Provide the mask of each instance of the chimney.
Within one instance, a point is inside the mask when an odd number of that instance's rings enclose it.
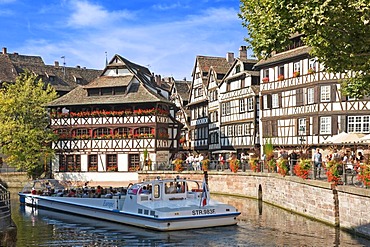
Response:
[[[155,75],[155,81],[158,86],[161,86],[162,84],[162,80],[160,75]]]
[[[2,49],[2,54],[7,54],[7,49],[8,48],[4,47]]]
[[[247,50],[246,46],[240,46],[239,51],[239,56],[240,60],[244,61],[247,60]]]
[[[59,62],[57,61],[55,61],[55,67],[58,68],[59,66]]]
[[[226,56],[226,59],[228,63],[232,63],[234,60],[234,53],[232,52],[228,52]]]

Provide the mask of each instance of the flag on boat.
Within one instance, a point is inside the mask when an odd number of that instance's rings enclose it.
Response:
[[[202,190],[201,205],[203,207],[207,205],[208,203],[208,192],[207,185],[205,180],[203,180],[202,186]]]

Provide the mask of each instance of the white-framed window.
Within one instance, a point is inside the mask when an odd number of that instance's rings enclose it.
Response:
[[[348,116],[348,132],[351,133],[368,133],[370,130],[370,116]]]
[[[251,124],[250,123],[246,123],[244,126],[245,135],[250,135],[251,133]]]
[[[243,98],[244,99],[240,99],[239,102],[239,111],[240,113],[245,112],[245,99]]]
[[[295,62],[293,65],[293,72],[300,72],[300,62]]]
[[[314,102],[314,88],[308,88],[307,91],[307,104],[313,104]]]
[[[317,62],[315,58],[311,58],[310,60],[309,58],[309,71],[311,70],[313,72],[317,71]]]
[[[284,65],[280,66],[278,68],[278,76],[282,76],[285,77],[285,73],[283,72],[285,72]]]
[[[320,117],[320,134],[331,134],[331,116],[327,117]]]
[[[306,120],[305,118],[302,118],[298,119],[298,135],[300,135],[301,136],[306,134]]]
[[[279,106],[279,95],[277,94],[272,94],[272,108],[278,108]]]
[[[330,93],[331,93],[330,89],[331,89],[330,85],[323,85],[325,86],[321,86],[320,95],[320,101],[323,102],[329,102],[330,100]]]
[[[229,126],[228,127],[228,136],[233,136],[233,126],[231,125]]]
[[[254,104],[253,97],[249,97],[251,98],[247,98],[247,110],[249,111],[253,111],[254,110],[254,106],[253,102]]]
[[[269,109],[268,102],[268,95],[263,95],[263,109]]]
[[[243,126],[244,125],[241,124],[237,125],[237,134],[238,136],[242,136],[243,135],[242,131],[243,133]]]

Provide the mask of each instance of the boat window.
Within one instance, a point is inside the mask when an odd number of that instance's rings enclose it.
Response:
[[[154,184],[153,191],[154,198],[159,198],[160,196],[160,188],[159,184],[156,184],[155,186]]]
[[[174,182],[170,181],[172,182],[167,182],[165,185],[165,192],[166,194],[183,193],[185,192],[185,182]]]

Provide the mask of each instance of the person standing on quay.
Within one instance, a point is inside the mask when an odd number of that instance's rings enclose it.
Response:
[[[320,178],[321,171],[322,161],[322,153],[321,155],[320,150],[321,149],[317,148],[313,158],[314,162],[315,169],[318,171],[318,177]]]

